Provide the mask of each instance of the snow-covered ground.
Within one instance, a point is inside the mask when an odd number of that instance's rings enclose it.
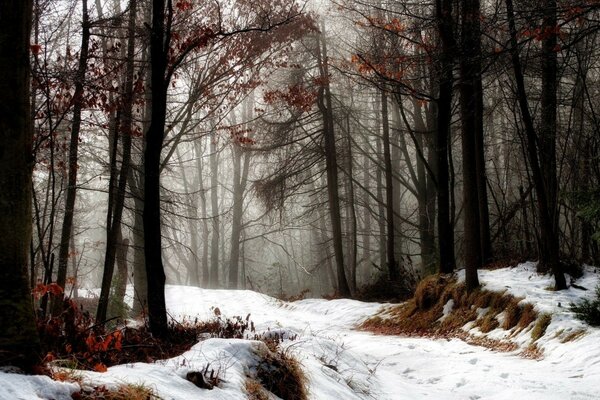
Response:
[[[536,275],[534,264],[526,263],[515,268],[480,272],[480,280],[491,290],[506,290],[531,302],[542,313],[552,313],[553,318],[546,334],[536,344],[545,352],[542,360],[523,359],[517,353],[500,353],[467,344],[459,340],[438,340],[374,335],[353,329],[356,325],[386,306],[347,300],[305,300],[287,303],[250,291],[207,290],[189,287],[168,286],[166,294],[170,314],[176,318],[213,318],[213,307],[218,307],[224,316],[250,315],[258,331],[276,331],[297,339],[284,341],[283,346],[299,360],[308,380],[310,398],[318,400],[363,399],[600,399],[600,329],[590,328],[575,320],[568,308],[569,303],[593,294],[599,277],[592,268],[587,268],[585,276],[576,283],[589,291],[574,288],[558,293],[547,290],[552,284],[552,278]],[[264,349],[262,341],[209,339],[199,343],[181,356],[151,364],[138,363],[111,367],[106,373],[83,372],[79,374],[85,383],[110,386],[125,383],[143,384],[154,389],[162,399],[247,399],[244,389],[245,378],[256,366]],[[53,382],[44,377],[27,377],[9,373],[0,373],[0,399],[69,399],[77,385]],[[188,372],[202,369],[208,364],[218,372],[224,383],[212,390],[199,389],[184,378]],[[529,330],[510,338],[524,349],[531,340]],[[568,335],[586,328],[586,333],[575,340],[562,343]],[[499,329],[488,334],[492,337],[507,339],[505,332]]]

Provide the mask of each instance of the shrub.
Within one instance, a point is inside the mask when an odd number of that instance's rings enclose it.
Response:
[[[591,299],[592,300],[586,299],[582,300],[579,304],[570,303],[570,309],[574,312],[576,317],[581,320],[592,326],[600,326],[600,285],[598,285],[595,290],[595,298]]]

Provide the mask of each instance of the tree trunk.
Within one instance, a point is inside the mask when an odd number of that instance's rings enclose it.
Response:
[[[211,206],[212,220],[211,254],[210,277],[210,287],[214,289],[219,287],[219,252],[220,230],[220,226],[218,194],[218,168],[217,139],[216,132],[215,132],[211,141],[210,154],[211,186]]]
[[[240,248],[240,240],[242,228],[243,206],[244,208],[243,200],[249,169],[249,163],[248,152],[244,152],[239,143],[233,143],[233,166],[234,170],[233,183],[233,209],[230,256],[229,283],[229,289],[237,289],[239,285],[239,270]]]
[[[134,122],[132,116],[134,95],[133,91],[134,79],[135,35],[137,12],[137,0],[131,0],[129,5],[127,61],[126,65],[124,91],[122,97],[122,121],[116,123],[113,153],[113,159],[111,163],[116,171],[116,162],[119,136],[122,136],[122,153],[121,166],[118,174],[111,171],[110,191],[114,191],[114,207],[109,203],[107,223],[107,239],[104,268],[101,290],[96,317],[97,323],[103,323],[106,319],[110,291],[114,270],[114,266],[118,251],[117,247],[122,245],[121,221],[124,207],[127,182],[131,160],[132,138],[132,127]],[[127,272],[125,272],[124,282],[119,282],[126,285]],[[118,131],[122,129],[122,134]],[[116,181],[118,175],[118,184]]]
[[[482,114],[479,90],[481,85],[479,9],[479,0],[463,0],[461,11],[462,24],[461,29],[461,42],[462,55],[460,61],[460,101],[462,144],[463,178],[464,241],[465,279],[467,290],[471,291],[479,286],[477,270],[482,266],[482,254],[480,230],[480,214],[478,194],[477,147],[477,136],[479,136],[480,118]]]
[[[390,281],[398,281],[400,277],[398,265],[395,254],[396,253],[395,238],[394,196],[393,171],[391,155],[390,133],[388,105],[388,95],[383,89],[380,94],[381,98],[382,132],[383,153],[384,157],[385,185],[386,199],[385,203],[386,211],[386,221],[387,225],[386,245],[387,255],[386,260]]]
[[[81,125],[81,114],[83,106],[84,87],[89,48],[90,34],[90,25],[87,6],[87,0],[82,0],[82,28],[81,47],[75,81],[75,89],[73,97],[73,117],[70,138],[68,166],[68,185],[66,193],[65,210],[62,226],[56,283],[64,289],[66,281],[68,262],[70,238],[73,228],[73,220],[77,189],[78,150],[80,129]],[[57,298],[53,308],[53,315],[59,315],[62,311],[62,298]]]
[[[199,142],[197,142],[195,147],[196,147],[197,170],[198,176],[198,190],[200,198],[200,202],[202,223],[202,257],[201,261],[202,281],[202,287],[207,288],[209,284],[209,234],[210,236],[209,228],[207,206],[206,191],[204,186],[203,175],[202,150]]]
[[[451,273],[455,270],[454,231],[451,221],[450,202],[450,191],[449,184],[450,180],[449,165],[449,142],[452,114],[453,80],[453,56],[455,49],[453,27],[452,0],[436,0],[436,18],[442,47],[438,69],[439,90],[437,104],[437,112],[436,149],[438,169],[438,216],[438,240],[440,264],[439,271],[443,273]]]
[[[0,59],[0,158],[0,215],[2,215],[0,226],[0,327],[0,365],[15,365],[28,369],[39,361],[39,340],[36,329],[31,293],[27,277],[28,249],[31,239],[31,196],[33,159],[31,154],[33,135],[30,110],[30,75],[29,54],[32,4],[30,0],[7,0],[0,3]]]
[[[553,229],[553,216],[549,206],[548,195],[545,184],[546,180],[539,161],[537,143],[538,139],[531,114],[529,108],[518,46],[513,4],[512,0],[505,0],[506,4],[510,38],[510,50],[517,89],[517,96],[525,128],[526,138],[526,149],[536,190],[540,229],[540,242],[545,243],[540,246],[540,251],[545,248],[549,253],[544,255],[544,262],[551,267],[555,277],[555,290],[566,289],[566,281],[559,264],[558,232]],[[542,91],[547,95],[546,91],[551,91],[548,87]],[[552,62],[545,59],[543,63]],[[546,50],[547,44],[543,44],[544,49]],[[548,71],[544,73],[551,75]]]
[[[150,330],[156,337],[164,337],[168,334],[165,295],[164,291],[166,278],[162,258],[161,216],[160,205],[160,171],[161,153],[165,134],[166,102],[168,84],[165,77],[167,65],[168,40],[164,39],[169,36],[165,26],[165,0],[153,0],[152,27],[150,42],[151,56],[151,79],[152,107],[150,127],[146,135],[146,146],[144,154],[144,208],[143,212],[145,255],[148,291],[148,313]]]
[[[325,153],[326,165],[328,199],[333,237],[334,256],[335,256],[337,276],[339,294],[343,297],[349,297],[351,294],[345,272],[343,250],[343,240],[342,236],[338,176],[338,167],[331,95],[330,89],[328,81],[329,79],[327,49],[326,44],[322,36],[319,36],[318,50],[317,54],[321,78],[327,82],[319,88],[318,103],[323,119],[324,149]],[[322,30],[324,35],[324,26]]]

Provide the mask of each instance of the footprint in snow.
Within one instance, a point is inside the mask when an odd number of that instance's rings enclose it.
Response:
[[[467,381],[463,378],[462,377],[460,381],[456,383],[455,387],[458,388],[459,388],[467,384]]]
[[[507,373],[504,373],[500,374],[500,377],[504,379],[508,378],[509,376],[509,374]]]
[[[476,358],[472,358],[474,359],[470,359],[468,362],[472,365],[474,365],[478,363],[478,359]]]

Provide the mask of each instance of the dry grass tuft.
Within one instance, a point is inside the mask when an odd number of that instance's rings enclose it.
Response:
[[[563,337],[560,340],[561,343],[565,343],[578,340],[582,337],[587,334],[587,330],[583,329],[577,329],[567,334]]]
[[[538,314],[535,310],[533,305],[529,303],[525,303],[522,307],[521,315],[517,324],[517,327],[522,330],[528,327],[538,318]]]
[[[287,352],[278,347],[267,348],[263,354],[261,354],[262,359],[256,369],[256,377],[246,379],[246,389],[249,395],[250,399],[257,400],[270,399],[269,392],[281,399],[290,400],[307,400],[308,396],[307,389],[307,379],[302,370],[298,361]]]
[[[531,333],[532,341],[534,342],[541,338],[545,333],[547,328],[550,324],[552,319],[551,315],[547,313],[543,313],[538,319]]]
[[[245,383],[245,388],[248,395],[248,400],[270,400],[270,396],[261,383],[255,379],[247,377]]]
[[[73,394],[72,396],[74,400],[160,400],[160,397],[157,396],[153,389],[150,388],[141,384],[123,384],[114,389],[109,389],[104,386],[99,386],[89,389],[83,389],[79,392]]]

